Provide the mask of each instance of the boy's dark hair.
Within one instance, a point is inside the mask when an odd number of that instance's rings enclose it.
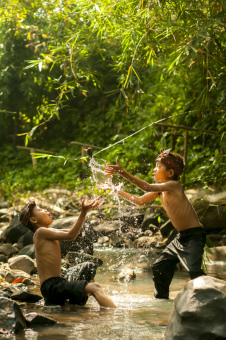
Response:
[[[185,165],[185,163],[184,159],[180,154],[176,153],[171,153],[170,150],[172,149],[168,149],[166,150],[161,150],[161,154],[156,158],[156,162],[160,162],[164,164],[168,170],[172,169],[174,172],[173,178],[171,179],[176,181],[180,179],[180,175],[183,173]]]
[[[29,201],[24,208],[20,211],[19,215],[19,219],[20,221],[23,225],[34,233],[36,230],[35,228],[30,221],[30,217],[34,216],[33,211],[33,210],[36,205],[35,201]]]

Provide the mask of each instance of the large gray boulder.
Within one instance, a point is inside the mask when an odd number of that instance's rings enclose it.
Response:
[[[28,229],[23,226],[20,222],[17,216],[13,217],[11,222],[9,226],[3,231],[2,235],[2,239],[9,243],[13,244],[17,242],[20,237],[26,233]]]
[[[83,251],[88,254],[93,254],[93,250],[94,232],[92,227],[87,220],[85,222],[76,240],[72,241],[60,241],[61,250],[62,256],[63,258],[67,253],[69,251]],[[52,228],[61,229],[70,229],[76,221],[77,221],[78,217],[66,217],[68,218],[64,218],[58,219],[53,222],[51,226]]]
[[[6,256],[10,257],[18,252],[18,251],[13,245],[9,243],[6,243],[0,246],[0,254],[2,254]]]
[[[97,234],[100,235],[111,235],[112,232],[119,230],[120,226],[120,224],[118,220],[114,220],[116,221],[106,221],[95,226],[94,227],[95,232],[99,233]]]
[[[13,257],[8,260],[8,263],[11,269],[14,269],[21,270],[29,274],[35,273],[36,271],[36,266],[35,261],[28,256],[26,255],[20,255]]]
[[[221,280],[208,276],[202,276],[188,282],[183,289],[177,296],[174,302],[175,306],[170,318],[165,335],[165,340],[221,340],[226,339],[226,281]]]
[[[154,225],[155,226],[159,224],[158,221],[158,217],[156,212],[155,209],[151,208],[147,208],[149,209],[146,209],[143,220],[141,226],[142,231],[146,231],[144,230],[150,229],[150,225]]]
[[[35,247],[33,243],[32,245],[28,245],[21,249],[18,253],[18,255],[26,255],[32,258],[33,260],[35,257]]]
[[[225,221],[226,219],[226,214],[225,207],[224,205],[220,206],[213,205],[209,205],[207,209],[205,205],[196,210],[196,211],[200,219],[200,221],[203,225],[205,229],[215,231],[213,230],[217,230],[226,229]]]
[[[10,335],[22,330],[27,327],[27,322],[18,304],[15,302],[5,297],[0,297],[0,329],[4,329],[6,333],[6,335],[10,336]]]
[[[21,249],[26,246],[29,245],[33,244],[33,239],[34,233],[29,230],[27,230],[25,234],[20,237],[17,242],[17,245],[18,249]]]
[[[226,246],[222,246],[218,247],[214,247],[210,248],[210,249],[212,253],[213,254],[209,254],[208,252],[208,257],[210,261],[226,261]]]

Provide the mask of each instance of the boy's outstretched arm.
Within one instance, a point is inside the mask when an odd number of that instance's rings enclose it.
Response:
[[[119,195],[124,198],[128,201],[129,201],[139,206],[144,205],[150,202],[159,197],[158,193],[154,192],[151,192],[144,195],[140,197],[136,196],[132,194],[130,194],[121,190],[117,191],[118,194]]]
[[[117,165],[107,165],[106,169],[105,170],[106,175],[109,175],[116,174],[121,176],[132,183],[133,184],[140,188],[142,190],[147,192],[154,191],[159,192],[158,185],[152,184],[147,183],[147,182],[136,177],[131,174],[124,169],[119,162],[117,157],[116,161]]]
[[[130,194],[122,190],[118,190],[114,185],[104,184],[102,185],[101,185],[96,186],[100,189],[105,190],[109,190],[113,191],[122,197],[131,202],[137,205],[143,205],[152,201],[158,197],[159,196],[158,193],[154,192],[151,192],[140,197],[136,196],[137,195]]]

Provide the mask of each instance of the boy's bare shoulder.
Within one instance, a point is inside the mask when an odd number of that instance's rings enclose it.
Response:
[[[169,180],[171,181],[167,181],[165,184],[165,188],[166,186],[168,190],[171,191],[178,191],[183,192],[183,188],[181,184],[176,181],[173,180]]]
[[[41,227],[37,229],[35,233],[33,238],[35,238],[33,239],[42,238],[54,232],[54,229],[50,228],[50,229],[43,227]]]

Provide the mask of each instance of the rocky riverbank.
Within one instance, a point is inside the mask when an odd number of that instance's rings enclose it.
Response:
[[[121,273],[117,276],[118,280],[130,281],[136,278],[135,262],[139,270],[151,270],[152,262],[149,255],[154,253],[159,254],[162,250],[175,236],[176,232],[161,206],[157,205],[151,205],[143,207],[122,206],[119,215],[118,206],[104,204],[99,210],[90,212],[86,219],[84,226],[78,238],[72,242],[61,242],[62,259],[62,271],[66,272],[70,267],[89,261],[100,267],[102,261],[92,256],[94,246],[140,248],[144,250],[143,255],[136,258],[127,263],[117,263],[114,268],[121,269]],[[1,289],[0,304],[9,311],[8,316],[4,313],[0,315],[0,322],[1,334],[10,334],[10,329],[15,332],[27,326],[32,322],[48,323],[53,321],[44,320],[40,315],[24,316],[16,302],[36,302],[42,299],[41,295],[33,293],[37,280],[33,280],[37,275],[37,269],[32,238],[33,234],[21,225],[18,219],[18,214],[24,203],[10,207],[7,203],[2,203],[0,211],[0,283]],[[198,215],[208,235],[208,244],[212,251],[209,255],[209,260],[226,261],[226,232],[225,219],[226,215],[223,205],[200,203],[194,205]],[[79,215],[79,201],[69,192],[60,190],[60,191],[50,191],[47,197],[35,197],[36,201],[48,209],[55,218],[52,227],[57,228],[70,228]],[[6,328],[3,320],[11,320]],[[14,315],[12,322],[10,315]],[[36,321],[32,321],[34,317]]]

